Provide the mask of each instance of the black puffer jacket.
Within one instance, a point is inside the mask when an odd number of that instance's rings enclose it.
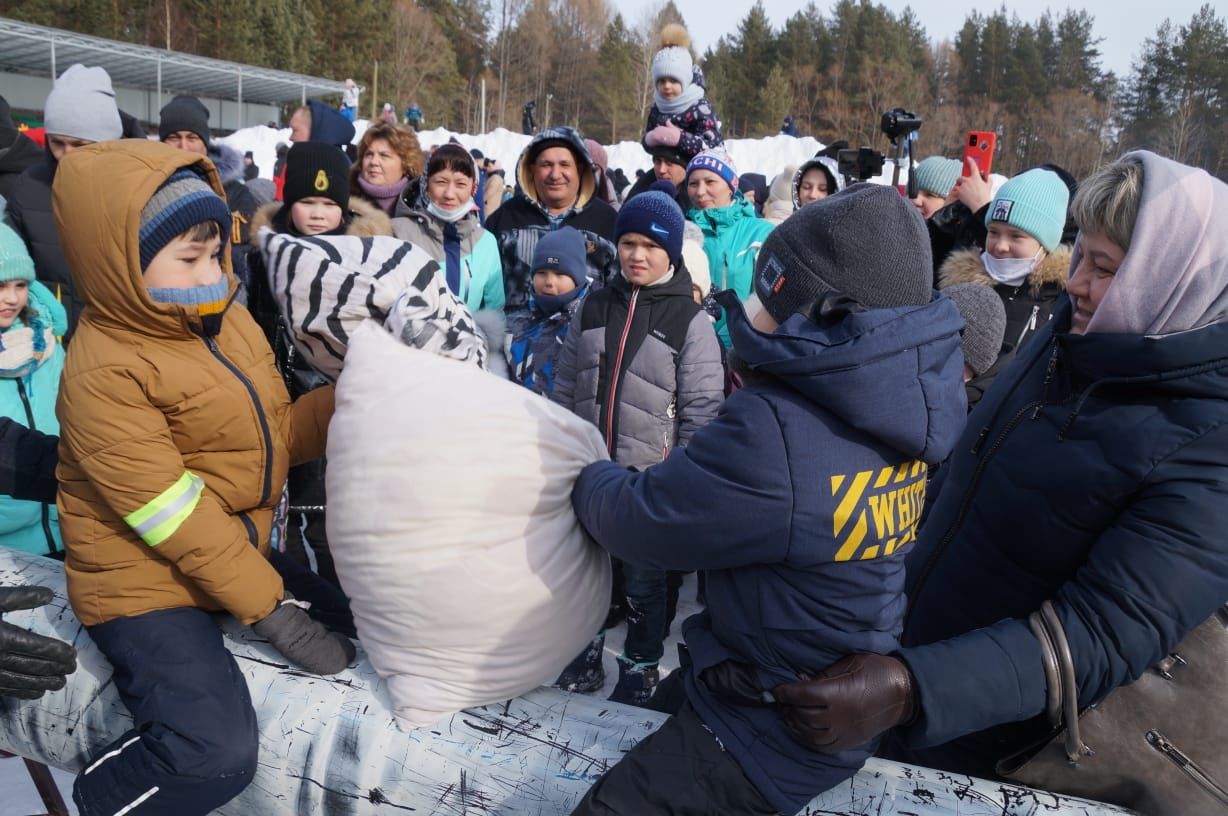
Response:
[[[85,303],[77,294],[68,265],[62,250],[52,211],[52,186],[57,166],[55,159],[47,151],[44,161],[28,167],[13,186],[8,202],[9,221],[24,240],[33,259],[37,279],[49,288],[63,304],[67,313],[68,329],[62,341],[68,346]]]
[[[20,176],[28,167],[39,162],[43,154],[43,150],[32,140],[21,134],[17,133],[15,138],[11,144],[0,149],[0,193],[7,201],[11,196],[11,190]]]

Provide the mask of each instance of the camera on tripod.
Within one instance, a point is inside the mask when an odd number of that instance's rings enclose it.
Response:
[[[923,123],[923,119],[915,114],[900,107],[896,107],[883,113],[881,118],[880,129],[891,141],[894,145],[903,137],[920,129]]]
[[[880,129],[889,139],[895,149],[893,183],[898,188],[900,167],[907,151],[909,166],[908,197],[913,198],[916,194],[912,168],[911,150],[909,146],[913,134],[922,128],[923,118],[901,107],[896,107],[883,113],[880,122]],[[886,158],[882,152],[864,146],[857,149],[843,149],[838,152],[837,157],[839,172],[849,179],[864,181],[882,174]]]

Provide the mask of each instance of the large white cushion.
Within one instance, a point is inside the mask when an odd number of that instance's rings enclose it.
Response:
[[[404,728],[424,726],[461,709],[515,697],[553,679],[602,627],[611,592],[609,556],[587,537],[573,513],[569,494],[582,467],[607,456],[597,428],[524,388],[470,365],[404,346],[370,320],[351,334],[345,366],[336,388],[336,411],[329,430],[327,480],[329,544],[344,588],[351,601],[359,636],[377,671],[387,679],[397,721]]]

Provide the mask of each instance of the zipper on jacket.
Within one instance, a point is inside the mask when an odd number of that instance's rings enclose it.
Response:
[[[1015,348],[1018,349],[1027,335],[1036,329],[1037,321],[1040,308],[1039,304],[1034,304],[1030,317],[1024,324],[1023,328],[1016,343]]]
[[[259,538],[257,529],[245,511],[237,514],[245,528],[249,541],[254,548],[259,549]]]
[[[981,477],[990,460],[1008,436],[1029,412],[1042,404],[1039,400],[1024,405],[1011,417],[977,465],[969,485],[963,497],[957,516],[921,569],[917,583],[909,594],[905,620],[911,612],[933,567],[960,527],[970,507]],[[988,427],[982,434],[982,439],[988,431]],[[977,448],[981,444],[978,439]]]
[[[626,321],[621,335],[609,386],[606,410],[606,436],[608,452],[612,460],[614,458],[615,442],[613,435],[613,420],[615,404],[618,392],[618,383],[620,376],[625,348],[632,322],[638,298],[639,286],[634,286],[629,302]]]
[[[266,457],[262,490],[259,506],[264,506],[270,497],[273,465],[273,446],[271,433],[266,415],[253,384],[237,367],[222,354],[214,338],[210,337],[203,337],[204,341],[213,356],[229,370],[246,388],[251,399],[259,420],[265,445]]]
[[[1221,806],[1228,806],[1228,791],[1218,783],[1192,759],[1179,749],[1160,732],[1154,729],[1147,732],[1146,739],[1149,745],[1174,764],[1210,795],[1219,801]]]
[[[40,503],[41,517],[41,524],[47,543],[49,554],[56,554],[58,550],[53,533],[51,529],[49,508],[46,503]],[[31,404],[26,391],[23,379],[19,377],[15,379],[17,390],[27,417],[27,427],[32,430],[38,430],[36,424]]]

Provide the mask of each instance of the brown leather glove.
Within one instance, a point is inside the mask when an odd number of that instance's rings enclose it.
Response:
[[[894,657],[872,654],[855,654],[841,659],[813,678],[780,685],[772,690],[778,712],[798,740],[812,749],[832,753],[860,746],[894,726],[912,721],[917,711],[916,695],[911,674],[904,662]]]

